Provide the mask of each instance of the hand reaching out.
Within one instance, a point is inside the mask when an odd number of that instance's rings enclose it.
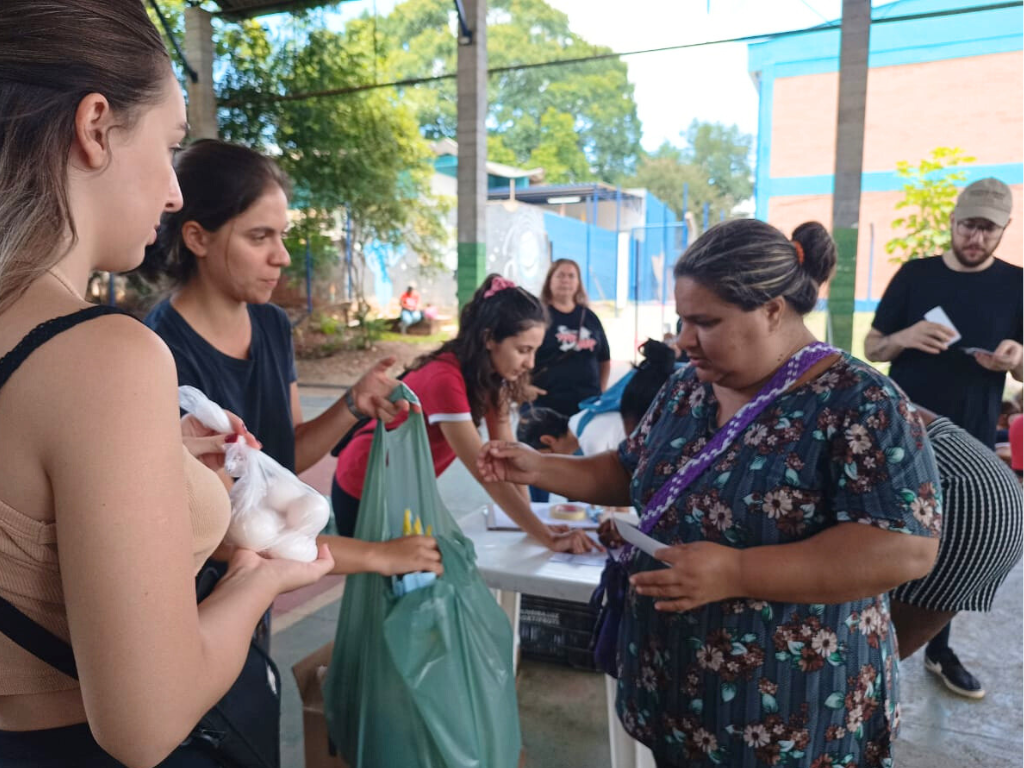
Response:
[[[358,410],[372,418],[381,420],[388,423],[394,420],[399,414],[410,410],[410,403],[403,399],[392,403],[388,398],[400,382],[387,374],[388,369],[395,364],[397,358],[389,357],[380,360],[353,385],[352,394]]]
[[[241,438],[254,448],[261,449],[263,445],[247,429],[240,418],[229,411],[225,411],[233,429],[232,434],[223,434],[205,426],[193,415],[187,415],[181,420],[182,440],[189,452],[207,466],[216,472],[224,466],[224,451],[227,444]]]
[[[477,466],[484,482],[509,482],[530,485],[534,485],[539,476],[540,468],[544,460],[544,455],[521,443],[501,441],[490,441],[482,447],[477,460]]]

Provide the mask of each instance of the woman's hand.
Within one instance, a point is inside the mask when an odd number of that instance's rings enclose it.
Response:
[[[623,546],[625,543],[618,531],[613,518],[607,518],[598,526],[598,538],[603,545],[610,548],[617,548]]]
[[[224,466],[224,452],[227,444],[241,438],[254,448],[261,449],[262,445],[247,429],[240,417],[225,410],[233,430],[231,434],[220,433],[205,426],[193,415],[186,415],[181,421],[182,441],[188,451],[196,458],[208,467],[216,471]]]
[[[383,542],[370,543],[366,545],[373,548],[371,559],[373,571],[384,576],[398,575],[414,572],[432,572],[439,576],[444,572],[441,555],[435,539],[430,536],[415,535],[398,538]]]
[[[533,384],[527,384],[524,388],[524,396],[525,402],[533,402],[541,396],[548,394],[548,391],[541,388]]]
[[[574,554],[582,554],[592,551],[604,551],[603,547],[592,539],[582,530],[578,529],[565,531],[563,526],[549,526],[551,538],[547,545],[549,549],[555,552],[568,552]]]
[[[395,356],[381,359],[352,386],[352,394],[358,409],[369,417],[381,420],[386,424],[394,420],[399,414],[410,410],[410,403],[403,399],[392,403],[389,399],[391,393],[401,382],[387,375],[387,370],[397,362]]]
[[[264,557],[252,550],[236,547],[231,556],[225,581],[230,578],[243,578],[255,576],[261,576],[271,581],[271,587],[275,594],[282,594],[314,583],[331,571],[334,566],[334,560],[327,545],[322,543],[318,548],[318,558],[310,563],[285,559]]]
[[[529,485],[534,485],[539,477],[544,455],[522,443],[502,441],[490,441],[482,447],[477,459],[477,468],[485,482],[508,482]]]
[[[639,595],[656,598],[655,606],[656,610],[668,612],[685,612],[709,603],[742,596],[740,587],[741,581],[740,550],[710,542],[703,541],[658,549],[654,554],[655,558],[669,564],[668,568],[637,573],[629,578]]]

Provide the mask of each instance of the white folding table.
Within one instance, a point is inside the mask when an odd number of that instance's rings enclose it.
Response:
[[[473,541],[476,552],[479,571],[510,619],[515,639],[515,658],[518,659],[520,596],[524,594],[587,604],[600,579],[601,569],[591,566],[552,561],[550,551],[520,531],[493,531],[487,529],[484,509],[460,518],[459,523],[465,535]],[[649,750],[631,738],[622,727],[615,712],[615,680],[605,675],[611,759],[612,768],[654,768],[654,762]]]

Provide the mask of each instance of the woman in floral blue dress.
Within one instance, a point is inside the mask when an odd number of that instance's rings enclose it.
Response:
[[[662,514],[650,534],[665,545],[655,559],[634,549],[626,563],[631,582],[618,637],[618,713],[627,731],[652,749],[659,766],[799,766],[806,768],[890,766],[898,722],[897,653],[886,591],[929,571],[936,555],[941,512],[937,469],[920,420],[889,379],[852,357],[836,353],[825,358],[769,405]],[[791,241],[768,224],[741,219],[712,228],[685,253],[675,268],[677,310],[683,322],[680,344],[693,363],[671,377],[635,432],[614,452],[582,459],[537,454],[517,444],[490,444],[480,458],[490,476],[533,484],[574,498],[609,504],[631,503],[644,515],[647,503],[795,352],[815,341],[803,322],[835,264],[834,243],[820,224],[801,225]]]

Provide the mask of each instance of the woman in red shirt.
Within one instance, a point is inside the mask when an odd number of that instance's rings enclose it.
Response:
[[[458,457],[494,500],[526,532],[554,551],[586,552],[598,546],[581,531],[569,531],[544,525],[532,512],[525,487],[502,482],[484,482],[475,460],[483,444],[478,429],[481,421],[486,422],[490,439],[513,441],[509,417],[511,403],[522,402],[536,351],[545,336],[546,314],[543,306],[535,296],[498,275],[490,275],[462,311],[458,335],[434,352],[420,358],[402,381],[418,395],[428,424],[427,429],[436,475],[440,475]],[[350,536],[354,532],[375,423],[371,422],[353,437],[340,454],[332,492],[333,507],[340,534]],[[404,422],[404,413],[391,426]]]

